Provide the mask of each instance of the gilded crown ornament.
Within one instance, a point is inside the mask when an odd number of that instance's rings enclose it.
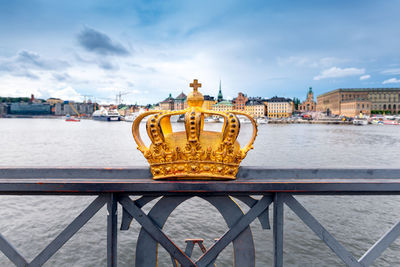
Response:
[[[246,113],[238,111],[220,112],[204,109],[202,107],[204,100],[203,96],[197,89],[202,86],[196,79],[189,86],[194,88],[187,97],[188,109],[172,111],[153,110],[140,114],[133,123],[132,128],[133,136],[138,146],[138,148],[149,162],[153,179],[197,179],[208,180],[235,179],[238,171],[240,162],[246,157],[248,151],[253,148],[253,144],[257,134],[257,125],[253,117]],[[237,115],[241,115],[245,116],[252,122],[253,128],[252,136],[248,144],[241,148],[237,139],[240,129],[240,122]],[[209,131],[203,130],[205,116],[218,116],[224,118],[224,123],[221,132]],[[170,116],[184,114],[185,131],[173,132],[171,124]],[[150,116],[146,124],[147,133],[151,141],[150,147],[146,147],[140,136],[139,127],[141,121],[148,116]]]

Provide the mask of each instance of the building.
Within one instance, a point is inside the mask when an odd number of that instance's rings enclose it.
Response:
[[[11,103],[9,112],[10,114],[19,115],[50,115],[51,113],[51,107],[49,104],[39,103],[25,103],[21,102],[23,103]]]
[[[373,114],[399,114],[400,108],[400,88],[352,88],[350,89],[338,89],[328,92],[317,97],[317,111],[322,112],[327,112],[328,114],[348,116],[353,117],[360,114],[360,113],[368,115]]]
[[[234,110],[244,111],[246,108],[246,103],[248,100],[247,95],[246,95],[241,92],[239,92],[237,97],[233,99]]]
[[[168,96],[164,101],[160,102],[160,106],[161,110],[174,110],[174,107],[175,103],[174,99],[171,94],[169,94],[169,98]]]
[[[51,105],[55,105],[57,103],[61,103],[65,102],[61,99],[57,98],[50,98],[46,100],[46,103]]]
[[[307,95],[306,100],[304,101],[299,105],[298,106],[297,110],[300,112],[311,112],[316,111],[316,103],[314,100],[314,94],[312,90],[312,86],[311,88],[310,86]]]
[[[246,102],[245,107],[245,111],[251,115],[255,118],[260,118],[265,117],[266,113],[266,107],[262,100],[263,99],[250,99]]]
[[[174,110],[181,110],[187,108],[187,100],[186,102],[187,97],[183,92],[177,96],[174,100]]]
[[[290,98],[278,97],[276,96],[272,98],[267,100],[268,104],[267,108],[267,112],[268,118],[286,118],[292,115],[294,111],[294,107],[293,102]]]
[[[61,103],[59,102],[55,104],[54,109],[54,115],[60,116],[71,115],[91,116],[94,111],[95,105],[95,103],[78,103],[70,101],[64,101]]]
[[[232,111],[233,109],[233,103],[231,101],[225,100],[220,102],[219,102],[213,105],[212,108],[213,111],[224,111],[224,112],[228,111]]]
[[[207,95],[202,96],[204,97],[204,101],[202,107],[203,109],[212,110],[214,104],[218,103],[217,102],[214,97]]]
[[[0,117],[5,116],[8,112],[8,105],[5,103],[0,103]]]

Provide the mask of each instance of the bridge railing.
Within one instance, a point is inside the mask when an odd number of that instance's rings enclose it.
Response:
[[[0,194],[13,195],[97,195],[96,199],[85,208],[71,223],[29,263],[18,250],[0,233],[0,250],[17,266],[42,266],[80,229],[103,207],[107,205],[107,266],[117,266],[118,205],[122,206],[120,230],[127,230],[133,220],[137,221],[142,227],[138,236],[135,259],[135,266],[157,266],[157,246],[160,245],[170,254],[172,266],[213,266],[217,257],[229,244],[233,245],[235,266],[255,266],[254,242],[249,225],[255,220],[259,220],[263,229],[270,229],[269,212],[272,205],[272,224],[274,251],[274,266],[283,266],[283,254],[284,206],[290,209],[348,266],[369,266],[380,256],[385,249],[397,239],[400,234],[400,220],[382,236],[361,258],[357,259],[337,241],[311,213],[296,199],[295,195],[400,195],[400,169],[273,169],[253,167],[241,167],[237,179],[233,181],[176,181],[152,180],[149,168],[0,168]],[[221,214],[229,228],[210,248],[206,249],[201,239],[187,239],[185,250],[179,248],[163,230],[164,224],[173,210],[179,205],[193,196],[201,197],[215,207]],[[161,197],[147,215],[141,208],[158,197]],[[237,198],[250,208],[244,213],[231,198]],[[192,258],[193,246],[199,246],[203,255],[197,259]],[[141,196],[132,201],[130,196]]]

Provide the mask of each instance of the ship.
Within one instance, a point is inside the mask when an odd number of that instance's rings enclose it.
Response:
[[[106,121],[120,121],[121,119],[121,117],[117,110],[113,109],[108,109],[108,110],[102,107],[101,109],[97,110],[92,114],[92,118],[95,120]]]

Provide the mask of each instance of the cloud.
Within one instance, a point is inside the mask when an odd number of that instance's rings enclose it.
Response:
[[[381,72],[382,74],[391,75],[400,75],[400,68],[396,68],[394,69],[388,69]]]
[[[335,78],[351,76],[357,75],[361,75],[365,73],[365,69],[351,68],[344,68],[332,67],[332,68],[322,71],[320,75],[314,77],[313,79],[315,80],[319,80],[329,78]]]
[[[60,60],[54,60],[42,59],[39,54],[29,51],[23,50],[19,52],[18,53],[15,59],[15,63],[19,63],[20,67],[22,65],[28,68],[28,67],[33,68],[45,70],[56,70],[63,69],[69,66],[68,62]]]
[[[71,78],[69,74],[67,73],[53,73],[52,75],[54,79],[56,79],[58,81],[62,82]]]
[[[41,96],[45,98],[53,97],[55,98],[59,98],[65,100],[78,101],[82,101],[83,97],[83,96],[76,91],[73,87],[65,85],[66,84],[62,84],[58,87],[49,89],[43,89],[39,90]]]
[[[360,80],[366,80],[372,77],[369,75],[362,75],[364,76],[360,76]]]
[[[112,64],[111,62],[102,60],[102,61],[99,62],[98,66],[103,69],[106,70],[117,70],[119,69],[118,65]]]
[[[12,75],[18,77],[24,77],[30,79],[36,80],[40,79],[40,75],[38,72],[42,71],[55,70],[61,70],[71,66],[68,62],[61,60],[45,59],[41,58],[39,54],[29,51],[25,50],[21,50],[15,56],[8,58],[0,59],[0,72]]]
[[[117,42],[113,41],[108,35],[87,27],[85,27],[78,35],[78,41],[81,46],[86,50],[90,52],[93,52],[100,55],[111,55],[124,56],[130,54],[127,49]]]
[[[332,57],[326,57],[318,58],[311,56],[292,56],[288,57],[279,57],[277,58],[277,62],[279,66],[290,66],[303,67],[316,68],[320,67],[321,68],[325,68],[330,67],[336,64],[344,63],[348,61],[347,59]]]
[[[389,84],[400,83],[400,79],[394,78],[390,78],[392,79],[388,79],[382,82],[382,84]]]

